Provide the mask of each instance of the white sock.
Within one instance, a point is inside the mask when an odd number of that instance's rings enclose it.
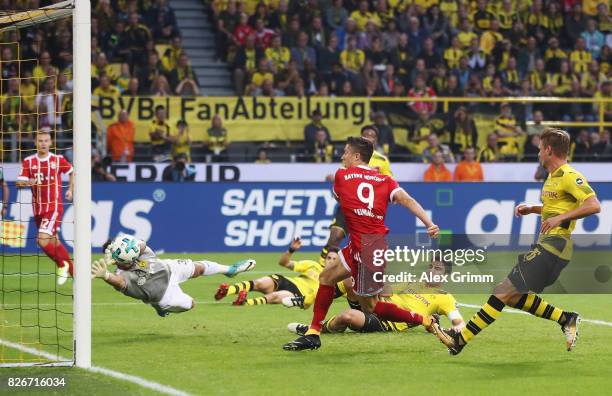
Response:
[[[220,273],[223,274],[227,273],[229,271],[229,267],[215,262],[203,260],[199,261],[196,262],[199,263],[204,266],[204,271],[203,276],[208,276],[218,274]]]

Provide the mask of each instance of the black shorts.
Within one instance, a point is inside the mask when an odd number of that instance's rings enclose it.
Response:
[[[570,261],[561,258],[546,250],[540,244],[532,245],[532,249],[527,253],[518,256],[518,262],[507,277],[520,293],[526,293],[530,291],[536,293],[541,293],[545,287],[553,284],[558,278],[561,272]]]
[[[292,293],[297,297],[303,296],[302,292],[298,288],[297,286],[282,275],[278,274],[275,274],[270,276],[274,281],[276,286],[274,291],[288,291]]]
[[[346,224],[345,217],[340,206],[336,209],[336,211],[335,216],[330,226],[331,227],[337,227],[343,230],[346,236],[348,234]]]

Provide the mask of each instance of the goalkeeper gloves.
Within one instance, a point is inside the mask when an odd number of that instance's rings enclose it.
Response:
[[[91,270],[92,279],[97,278],[101,278],[107,281],[110,276],[110,272],[108,270],[108,265],[106,260],[104,259],[100,259],[93,262]]]

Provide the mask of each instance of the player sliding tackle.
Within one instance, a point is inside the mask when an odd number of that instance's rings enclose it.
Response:
[[[430,236],[437,237],[440,229],[428,217],[420,204],[405,192],[392,177],[381,174],[367,166],[373,152],[373,144],[364,138],[349,137],[342,158],[345,167],[336,171],[333,189],[345,217],[349,235],[349,243],[339,253],[341,265],[327,266],[319,276],[320,283],[315,300],[313,318],[307,333],[282,347],[286,350],[294,350],[317,349],[321,346],[320,335],[323,323],[334,297],[336,283],[352,276],[355,280],[353,288],[365,313],[374,313],[379,319],[406,323],[412,325],[423,325],[433,333],[441,332],[438,324],[432,316],[425,316],[402,309],[392,303],[380,301],[377,296],[383,289],[383,282],[375,280],[374,274],[384,272],[384,266],[373,266],[372,254],[375,249],[386,249],[385,237],[388,232],[384,220],[389,202],[398,203],[415,215],[424,223]]]
[[[465,325],[462,316],[456,306],[456,300],[452,295],[441,290],[442,284],[437,282],[407,284],[401,292],[385,296],[381,293],[380,299],[395,304],[401,308],[417,313],[423,316],[434,315],[447,315],[454,329],[460,331]],[[326,321],[322,328],[322,333],[342,333],[348,328],[354,331],[363,333],[378,332],[402,332],[411,328],[405,323],[398,323],[387,321],[382,321],[375,315],[371,313],[365,313],[357,309],[348,309]],[[437,275],[448,274],[452,272],[452,262],[433,261],[429,266],[428,270],[430,274]],[[308,325],[299,323],[290,323],[287,329],[303,336],[308,329]],[[350,289],[347,298],[355,298]]]
[[[189,259],[159,259],[145,242],[128,235],[122,235],[106,243],[103,248],[106,257],[94,262],[91,270],[92,278],[99,278],[127,296],[140,300],[152,306],[160,316],[164,317],[171,313],[178,313],[191,310],[195,304],[194,299],[182,291],[180,284],[189,279],[218,274],[223,274],[231,278],[239,273],[252,270],[255,266],[255,260],[242,260],[230,266],[222,265],[215,262],[202,260],[198,261],[193,261]],[[115,274],[108,271],[108,265],[115,264],[118,269]]]
[[[542,220],[540,234],[531,251],[519,256],[518,262],[507,277],[495,287],[488,301],[461,332],[449,331],[441,333],[443,340],[452,355],[456,355],[479,333],[494,322],[506,305],[528,312],[532,315],[557,322],[566,338],[566,347],[569,352],[575,345],[578,335],[578,326],[580,318],[577,313],[556,308],[540,298],[536,293],[541,293],[544,288],[554,283],[571,258],[573,247],[570,237],[576,220],[600,212],[600,204],[594,192],[583,176],[566,163],[570,145],[570,136],[566,131],[555,129],[547,129],[542,133],[539,151],[539,160],[549,173],[542,189],[541,198],[543,205],[530,206],[522,204],[515,207],[515,215],[541,214]]]
[[[244,281],[231,285],[224,283],[219,286],[215,295],[215,300],[220,300],[229,295],[239,294],[233,305],[246,305],[283,304],[289,307],[296,306],[307,308],[313,303],[315,294],[319,285],[318,278],[324,267],[318,262],[310,260],[292,261],[291,257],[294,252],[301,248],[301,242],[299,238],[295,238],[287,251],[282,254],[279,260],[279,265],[300,274],[299,276],[287,277],[279,274],[275,274],[252,280]],[[338,259],[337,249],[331,248],[325,257],[325,265],[333,265],[337,263]],[[343,284],[339,283],[336,287],[335,298],[340,297],[347,294]],[[264,296],[246,299],[249,291],[262,292]]]

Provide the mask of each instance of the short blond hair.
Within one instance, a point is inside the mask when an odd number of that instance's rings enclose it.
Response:
[[[564,130],[553,128],[546,128],[541,135],[541,142],[543,146],[550,146],[554,154],[559,157],[567,157],[569,153],[571,139],[569,133]]]

